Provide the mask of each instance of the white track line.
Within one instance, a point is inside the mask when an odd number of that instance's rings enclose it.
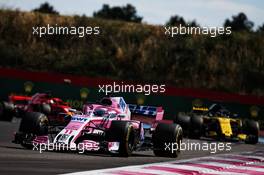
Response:
[[[116,168],[112,168],[99,170],[85,171],[66,174],[69,175],[116,175],[172,175],[183,174],[187,175],[192,174],[213,174],[226,175],[230,174],[235,175],[258,174],[264,174],[264,151],[257,151],[255,152],[248,152],[233,154],[224,154],[197,158],[182,160],[148,164],[135,166],[128,166]]]

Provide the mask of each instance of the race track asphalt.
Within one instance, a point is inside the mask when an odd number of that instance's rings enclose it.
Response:
[[[151,151],[138,152],[134,153],[131,157],[126,158],[114,157],[107,154],[97,153],[80,154],[76,153],[68,152],[60,153],[62,152],[47,152],[39,153],[39,151],[28,150],[18,145],[11,143],[13,137],[13,133],[17,130],[19,125],[19,121],[9,123],[11,122],[0,122],[0,174],[2,175],[7,174],[11,175],[16,174],[26,174],[28,175],[35,174],[39,175],[44,174],[58,174],[74,172],[91,170],[118,167],[132,165],[137,165],[149,163],[169,161],[175,160],[174,158],[155,157]],[[264,150],[264,144],[251,145],[247,145],[243,143],[232,143],[231,151],[218,151],[217,154],[229,153],[234,152],[240,152],[260,150]],[[204,156],[213,155],[208,151],[196,151],[182,151],[181,155],[176,160],[193,158]],[[190,140],[191,142],[204,143],[210,143],[213,141],[203,140]]]

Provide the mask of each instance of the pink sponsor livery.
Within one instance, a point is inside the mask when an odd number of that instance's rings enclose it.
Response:
[[[123,97],[106,97],[95,103],[90,103],[83,106],[82,112],[75,111],[68,115],[64,115],[64,120],[69,122],[65,126],[57,125],[59,126],[50,125],[47,117],[42,113],[33,113],[34,115],[27,115],[23,118],[21,123],[28,126],[26,130],[30,132],[25,132],[19,133],[26,139],[20,139],[20,143],[26,147],[33,145],[35,149],[39,148],[46,150],[50,150],[50,148],[57,150],[61,148],[64,150],[78,151],[82,153],[86,151],[102,151],[121,156],[130,156],[133,151],[147,150],[151,149],[158,156],[162,156],[177,157],[180,151],[176,149],[172,151],[165,149],[167,143],[175,143],[180,144],[182,137],[182,130],[180,125],[163,120],[164,111],[162,107],[148,106],[143,106],[126,103]]]

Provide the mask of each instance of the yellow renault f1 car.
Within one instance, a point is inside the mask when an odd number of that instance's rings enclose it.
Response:
[[[214,104],[208,108],[204,107],[193,107],[192,111],[188,113],[179,113],[174,119],[174,123],[180,124],[182,126],[185,137],[186,136],[197,139],[201,137],[208,137],[213,138],[219,140],[225,140],[244,141],[249,144],[254,144],[258,143],[259,127],[258,122],[253,120],[247,119],[239,119],[237,114],[233,114],[222,106],[218,104]]]

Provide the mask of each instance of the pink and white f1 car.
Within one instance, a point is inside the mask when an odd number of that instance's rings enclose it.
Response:
[[[30,113],[23,118],[21,122],[20,128],[25,128],[23,124],[31,127],[32,128],[23,129],[23,133],[19,132],[15,134],[18,137],[22,136],[23,138],[16,138],[14,139],[20,142],[15,142],[27,147],[32,147],[37,144],[46,144],[51,143],[57,146],[61,146],[69,148],[74,148],[83,149],[86,151],[98,151],[100,150],[121,156],[130,156],[133,151],[146,150],[152,149],[155,155],[158,156],[177,157],[179,153],[179,149],[172,150],[170,149],[166,149],[166,145],[176,143],[179,145],[182,140],[182,128],[177,124],[162,122],[163,118],[164,110],[160,107],[129,105],[126,103],[122,97],[105,97],[100,102],[93,104],[88,104],[84,105],[82,113],[70,116],[70,121],[66,127],[61,128],[57,128],[57,133],[54,127],[50,129],[48,119],[43,113]],[[28,122],[23,122],[24,119]]]

